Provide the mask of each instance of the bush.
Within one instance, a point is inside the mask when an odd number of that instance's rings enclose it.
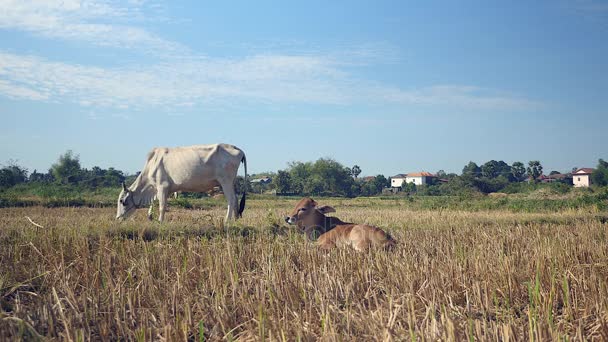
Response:
[[[519,182],[517,183],[511,183],[501,190],[501,192],[508,194],[523,193],[529,193],[537,189],[537,184],[533,183],[523,182]]]
[[[27,179],[27,173],[28,173],[27,169],[21,167],[17,165],[13,162],[10,162],[8,166],[3,167],[0,171],[0,189],[4,188],[8,188],[21,183],[25,182]]]
[[[473,184],[481,193],[489,193],[501,191],[503,189],[509,184],[509,180],[504,177],[500,176],[496,178],[490,178],[484,177],[473,180]]]
[[[569,193],[572,188],[573,187],[569,185],[561,182],[555,182],[551,183],[548,184],[550,184],[549,186],[550,188],[554,193],[563,194]]]
[[[418,187],[415,190],[418,195],[429,196],[438,196],[442,195],[440,187],[436,185],[422,185]]]

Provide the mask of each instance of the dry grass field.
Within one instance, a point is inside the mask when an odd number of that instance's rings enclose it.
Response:
[[[342,220],[373,224],[387,229],[400,243],[392,252],[377,251],[365,254],[346,249],[323,253],[282,222],[282,217],[292,209],[296,199],[250,200],[243,219],[226,228],[221,224],[226,209],[189,210],[172,207],[164,224],[146,221],[144,209],[125,222],[114,221],[114,208],[51,208],[37,207],[0,209],[0,339],[101,340],[243,340],[361,340],[608,340],[608,227],[604,213],[586,210],[534,213],[514,213],[502,210],[482,211],[430,210],[409,208],[406,200],[346,199],[319,200],[320,204],[333,205]],[[25,216],[44,227],[40,229],[29,222]]]

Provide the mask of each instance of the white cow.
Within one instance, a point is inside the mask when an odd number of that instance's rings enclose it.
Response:
[[[247,165],[244,152],[235,146],[227,144],[213,144],[171,148],[155,148],[148,154],[146,163],[142,171],[129,188],[123,183],[123,188],[118,199],[116,219],[128,218],[137,208],[150,205],[149,218],[151,218],[151,210],[154,197],[159,200],[159,221],[163,221],[169,194],[177,191],[198,192],[206,192],[216,186],[221,186],[228,203],[228,208],[225,220],[241,217],[245,206],[246,190],[244,192],[237,212],[238,199],[236,195],[235,183],[238,169],[241,161],[244,165],[245,181],[247,181]]]

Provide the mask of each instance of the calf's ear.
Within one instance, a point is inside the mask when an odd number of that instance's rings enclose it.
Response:
[[[336,211],[333,207],[329,206],[322,206],[316,209],[323,214],[334,212],[336,212]]]

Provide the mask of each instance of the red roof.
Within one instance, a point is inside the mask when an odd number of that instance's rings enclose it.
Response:
[[[592,168],[579,168],[572,174],[580,175],[584,175],[593,173],[594,169]]]
[[[410,177],[434,177],[436,176],[428,172],[417,172],[415,173],[408,173],[407,176]]]

